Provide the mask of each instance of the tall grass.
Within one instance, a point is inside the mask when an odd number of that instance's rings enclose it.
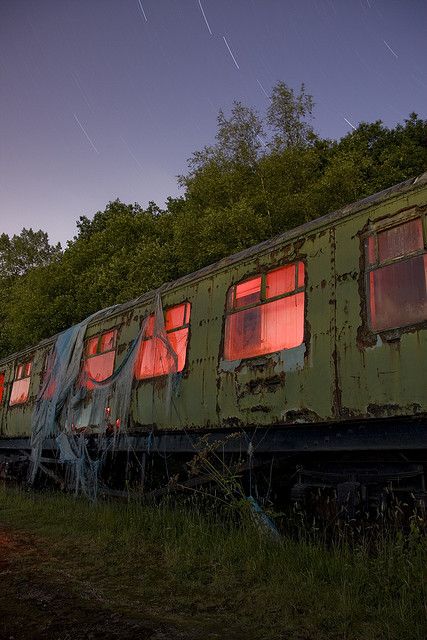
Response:
[[[49,543],[45,547],[51,560],[46,572],[60,570],[71,576],[75,588],[88,582],[113,606],[128,610],[143,609],[144,615],[161,616],[184,626],[195,625],[208,631],[218,631],[222,637],[272,638],[327,640],[380,640],[384,639],[424,640],[427,636],[426,611],[426,573],[427,545],[425,537],[414,528],[408,535],[381,535],[373,545],[365,542],[327,546],[312,538],[296,541],[286,537],[276,540],[265,534],[249,519],[238,526],[235,521],[191,507],[185,509],[166,504],[148,507],[132,502],[127,504],[109,503],[89,504],[82,500],[59,494],[33,494],[0,488],[0,521],[33,534]]]

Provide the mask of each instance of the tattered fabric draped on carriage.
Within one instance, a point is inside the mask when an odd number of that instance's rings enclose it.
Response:
[[[59,335],[49,358],[42,386],[37,397],[32,417],[31,434],[31,462],[29,472],[29,482],[34,483],[41,462],[42,452],[48,440],[54,437],[60,454],[59,461],[68,466],[68,482],[77,494],[81,491],[93,500],[97,497],[99,474],[108,452],[115,450],[118,434],[126,439],[130,415],[132,386],[134,377],[141,378],[141,373],[152,371],[153,376],[159,367],[163,375],[167,375],[167,405],[170,405],[174,376],[180,368],[179,347],[177,355],[174,342],[170,339],[165,322],[160,291],[155,294],[153,312],[142,320],[139,332],[129,347],[119,366],[113,371],[114,362],[105,375],[106,368],[97,371],[97,366],[91,368],[84,359],[85,336],[89,324],[112,315],[119,305],[108,308],[94,314]],[[94,433],[98,434],[96,452],[89,451],[87,437]]]

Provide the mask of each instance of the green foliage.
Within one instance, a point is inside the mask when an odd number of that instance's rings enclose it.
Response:
[[[275,150],[282,150],[286,148],[294,146],[301,147],[313,143],[316,139],[316,135],[312,127],[306,121],[311,119],[314,106],[313,97],[305,92],[305,87],[302,82],[299,93],[295,94],[293,89],[289,87],[283,82],[279,81],[273,88],[270,99],[271,101],[267,113],[267,122],[273,131],[274,135],[271,145]]]
[[[59,265],[62,255],[61,244],[50,245],[47,233],[23,228],[20,234],[10,237],[4,233],[0,236],[0,353],[5,354],[36,339],[56,331],[60,318],[55,309],[50,319],[46,315],[55,304],[55,298],[51,297],[50,280],[45,276],[50,266]],[[42,332],[28,324],[35,320],[34,315],[39,319],[42,315]],[[25,282],[29,283],[27,287],[23,286]],[[26,317],[29,309],[30,316]]]
[[[31,269],[48,264],[53,260],[59,258],[61,254],[61,245],[51,246],[48,240],[48,234],[40,230],[35,232],[31,228],[27,229],[23,228],[20,235],[14,235],[11,239],[6,233],[0,234],[0,272],[2,278],[22,275],[26,273]]]
[[[176,258],[176,265],[180,274],[187,273],[216,261],[223,257],[239,251],[264,239],[269,235],[269,222],[267,218],[256,210],[250,202],[243,197],[237,203],[224,207],[210,207],[198,210],[194,207],[188,207],[178,216],[174,220],[174,250]]]
[[[185,197],[168,199],[165,211],[151,201],[145,210],[139,205],[113,201],[92,217],[81,216],[77,223],[77,234],[62,253],[60,245],[50,246],[46,232],[23,229],[19,236],[0,235],[0,355],[32,344],[82,319],[98,309],[134,298],[153,288],[268,238],[423,172],[427,169],[427,122],[413,113],[402,123],[389,130],[381,121],[363,123],[339,141],[321,140],[310,125],[314,102],[302,83],[298,93],[281,81],[272,88],[270,104],[263,119],[254,109],[236,101],[228,117],[222,109],[218,116],[215,143],[193,153],[188,162],[188,173],[179,177],[179,182],[185,189]]]

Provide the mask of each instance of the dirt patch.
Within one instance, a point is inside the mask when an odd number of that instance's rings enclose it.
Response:
[[[125,640],[137,638],[141,640],[188,640],[198,637],[169,628],[161,628],[139,618],[126,615],[113,610],[94,589],[87,584],[84,595],[76,595],[67,583],[67,578],[60,571],[47,579],[46,573],[43,569],[48,557],[41,541],[34,537],[0,525],[0,640],[112,640],[118,638]]]

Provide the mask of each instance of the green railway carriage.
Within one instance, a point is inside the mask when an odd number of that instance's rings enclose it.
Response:
[[[416,490],[424,491],[424,459],[427,446],[427,248],[427,173],[282,234],[160,288],[169,352],[154,331],[154,291],[136,300],[107,311],[87,324],[81,368],[89,373],[87,405],[91,403],[90,380],[108,378],[123,365],[145,318],[145,328],[134,369],[131,400],[125,433],[136,451],[145,452],[153,446],[161,452],[191,453],[202,432],[220,440],[232,432],[240,434],[223,445],[231,451],[247,448],[248,440],[260,455],[275,454],[292,455],[293,463],[316,468],[322,481],[299,477],[300,486],[334,483],[373,475],[387,479],[413,476]],[[0,361],[0,463],[30,449],[31,417],[56,337]],[[92,423],[83,410],[77,423],[67,428],[96,432],[100,425]],[[171,373],[174,380],[172,392],[168,383]],[[56,447],[52,440],[45,447]]]

